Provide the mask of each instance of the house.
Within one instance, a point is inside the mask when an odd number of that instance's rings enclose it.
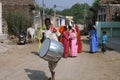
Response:
[[[65,21],[66,19],[69,20],[69,23],[72,27],[73,20],[73,16],[65,16],[57,15],[57,26],[65,25]]]
[[[4,19],[3,21],[4,16],[5,16],[10,13],[13,12],[14,12],[14,13],[18,11],[26,14],[31,15],[33,10],[35,9],[35,1],[33,0],[0,0],[0,39],[5,35],[7,34],[6,31],[3,30],[6,30],[6,27],[4,28]],[[6,26],[8,25],[5,25],[5,27]]]
[[[95,8],[91,8],[92,12],[93,10],[94,15],[94,19],[93,20],[96,26],[98,35],[100,38],[102,34],[102,31],[106,31],[109,37],[120,37],[120,34],[118,34],[120,31],[120,25],[119,27],[120,23],[120,0],[100,0],[99,3],[99,5]]]
[[[91,12],[92,10],[94,14],[94,20],[92,21],[120,21],[120,0],[100,0],[99,3],[99,4],[96,8],[92,7],[94,8],[91,8]]]
[[[2,2],[2,6],[3,10],[2,8],[3,16],[12,11],[12,12],[21,11],[28,13],[29,13],[33,10],[35,9],[35,1],[33,0],[0,0],[1,4]]]
[[[106,14],[104,15],[106,15],[104,19],[106,20],[104,21],[120,21],[120,0],[100,0],[99,4],[101,8],[102,8],[104,9],[100,11],[103,12],[103,10]],[[101,15],[102,15],[102,14],[101,13]]]
[[[56,14],[58,15],[54,16],[49,16],[51,19],[52,24],[57,27],[59,27],[65,25],[65,20],[68,20],[70,25],[72,26],[73,20],[73,16],[64,16]]]

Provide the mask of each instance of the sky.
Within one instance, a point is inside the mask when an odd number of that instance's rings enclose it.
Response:
[[[44,1],[45,7],[46,8],[53,8],[55,4],[56,6],[56,10],[62,10],[67,8],[71,8],[74,4],[78,3],[82,4],[87,3],[90,5],[92,5],[95,0],[35,0],[38,5],[42,7],[42,1]]]

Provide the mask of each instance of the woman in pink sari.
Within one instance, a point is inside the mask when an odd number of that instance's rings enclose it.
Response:
[[[78,49],[78,53],[82,53],[82,44],[80,31],[77,25],[75,25],[75,28],[77,33],[77,37]]]
[[[72,57],[76,57],[78,53],[77,52],[77,34],[75,28],[72,28],[70,31],[70,36],[69,34],[70,42],[70,56]]]

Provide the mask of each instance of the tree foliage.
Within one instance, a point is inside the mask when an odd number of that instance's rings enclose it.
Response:
[[[95,0],[95,1],[92,6],[95,7],[97,7],[99,5],[99,1],[101,0]]]
[[[84,23],[87,19],[91,19],[93,15],[93,14],[89,9],[92,7],[90,6],[86,3],[84,4],[77,3],[75,4],[70,8],[65,9],[61,11],[57,10],[56,13],[60,15],[67,16],[73,16],[75,24],[76,23]],[[52,7],[51,9],[46,8],[45,11],[46,14],[49,15],[53,15],[54,11]],[[42,12],[42,11],[41,7],[39,10]]]
[[[26,14],[22,12],[17,12],[13,13],[15,12],[11,12],[9,13],[4,17],[7,22],[8,26],[8,33],[13,35],[18,36],[19,33],[23,31],[26,31],[27,28],[31,26],[33,21],[32,22],[32,17],[28,14]]]
[[[73,16],[75,23],[83,23],[87,20],[85,19],[88,19],[92,18],[92,12],[88,9],[90,9],[90,7],[87,3],[83,4],[75,3],[77,4],[75,4],[69,9],[65,9],[62,11],[58,13],[65,16]]]
[[[54,10],[52,8],[50,9],[47,8],[45,9],[46,15],[53,15],[54,14]]]

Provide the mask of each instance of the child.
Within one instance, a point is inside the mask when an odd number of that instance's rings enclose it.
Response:
[[[106,44],[108,40],[108,35],[107,37],[106,31],[103,31],[102,42],[102,46],[101,50],[103,53],[106,52]]]

